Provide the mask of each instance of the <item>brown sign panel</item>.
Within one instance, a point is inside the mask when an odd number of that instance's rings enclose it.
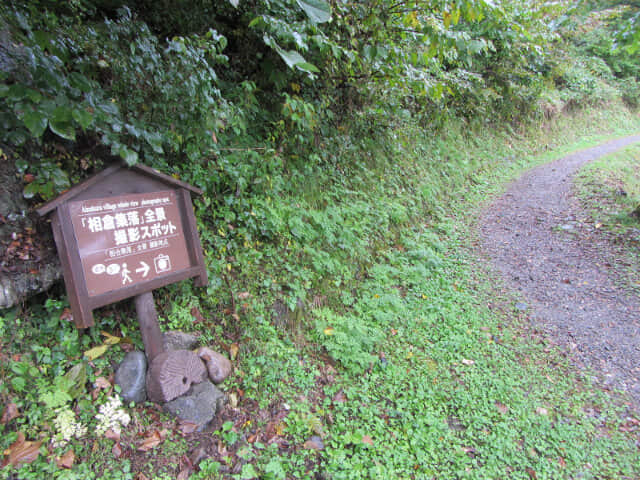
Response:
[[[143,165],[129,167],[117,162],[37,209],[40,215],[51,215],[51,224],[62,267],[70,305],[76,326],[84,328],[94,325],[93,309],[131,297],[136,297],[136,303],[152,290],[193,277],[197,286],[205,286],[208,281],[204,257],[197,230],[196,220],[191,200],[191,193],[202,194],[200,189]]]
[[[149,193],[122,195],[114,197],[100,198],[69,202],[69,210],[88,294],[92,297],[116,290],[128,288],[142,282],[149,281],[191,267],[175,191],[167,190]]]

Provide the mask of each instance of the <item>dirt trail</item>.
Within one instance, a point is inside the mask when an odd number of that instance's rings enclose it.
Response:
[[[572,352],[571,357],[577,365],[590,368],[605,388],[618,388],[630,394],[636,406],[640,406],[640,299],[620,284],[614,252],[593,241],[589,232],[594,227],[584,222],[576,201],[571,195],[572,176],[583,164],[640,140],[639,135],[613,141],[597,147],[578,152],[532,170],[511,185],[506,193],[485,211],[479,227],[482,247],[494,266],[504,277],[508,285],[520,290],[531,314],[531,320],[559,344]]]

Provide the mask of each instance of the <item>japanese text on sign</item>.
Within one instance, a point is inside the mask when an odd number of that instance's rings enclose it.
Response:
[[[140,282],[149,280],[168,273],[189,267],[189,259],[174,191],[164,191],[151,193],[127,195],[118,197],[88,200],[70,203],[72,222],[77,240],[89,295],[93,296]]]

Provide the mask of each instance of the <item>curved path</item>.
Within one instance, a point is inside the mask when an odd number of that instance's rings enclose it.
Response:
[[[531,311],[531,321],[571,352],[575,363],[590,368],[606,388],[618,388],[630,394],[636,405],[640,405],[640,298],[621,287],[618,281],[614,255],[592,242],[580,219],[576,201],[571,196],[571,178],[583,164],[640,140],[639,135],[616,140],[588,150],[581,151],[529,171],[510,186],[507,192],[487,209],[480,223],[482,248],[498,271],[502,273],[508,285],[520,290]]]

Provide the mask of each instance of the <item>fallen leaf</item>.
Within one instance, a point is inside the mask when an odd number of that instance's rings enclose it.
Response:
[[[542,407],[538,407],[536,410],[536,413],[540,415],[548,415],[548,411],[546,408]]]
[[[2,465],[3,467],[7,465],[16,466],[31,463],[37,459],[40,453],[39,451],[42,441],[26,441],[23,433],[19,431],[17,440],[5,451],[6,458],[4,460]]]
[[[198,429],[198,424],[184,420],[183,420],[178,423],[178,428],[182,434],[190,434],[194,432]]]
[[[149,480],[147,476],[140,472],[136,475],[135,480]]]
[[[229,401],[229,405],[233,408],[237,408],[238,404],[238,396],[234,393],[230,393],[228,396]]]
[[[507,405],[503,404],[500,402],[495,402],[496,407],[497,407],[500,412],[500,413],[505,414],[508,412],[509,408]]]
[[[343,403],[347,400],[343,390],[341,388],[334,396],[332,399],[332,402],[335,403]]]
[[[237,343],[232,343],[229,348],[229,352],[231,359],[231,360],[235,360],[239,352],[239,347]]]
[[[63,455],[56,460],[56,463],[59,468],[71,469],[75,461],[75,456],[74,452],[71,448]]]
[[[192,472],[192,469],[190,468],[186,468],[179,472],[179,473],[176,478],[176,480],[187,480],[190,476]]]
[[[242,292],[237,295],[237,298],[241,300],[245,300],[251,297],[251,294],[248,292]]]
[[[374,444],[372,438],[368,435],[364,435],[362,438],[362,443],[368,444],[369,445],[374,446]]]
[[[197,307],[193,307],[190,312],[191,314],[196,320],[197,321],[193,323],[206,323],[206,319],[205,318],[201,312]]]
[[[152,449],[162,443],[163,439],[161,434],[159,431],[155,430],[143,440],[138,448],[138,451],[146,452]]]
[[[107,378],[103,377],[97,377],[95,381],[95,387],[101,390],[107,390],[111,389],[112,385],[110,381]]]
[[[0,421],[1,424],[5,425],[11,421],[19,416],[19,411],[17,405],[14,403],[10,403],[6,405],[1,418]]]
[[[104,344],[97,347],[95,347],[89,350],[84,352],[84,354],[87,358],[90,361],[94,360],[98,358],[108,351],[109,345]]]
[[[462,359],[461,362],[462,363],[465,365],[470,366],[475,364],[475,362],[474,360],[466,359]]]
[[[105,437],[111,440],[118,442],[120,441],[120,434],[116,432],[112,429],[108,429],[104,434]]]
[[[334,334],[335,332],[333,327],[329,326],[330,327],[326,327],[323,332],[325,333],[323,334],[330,336]]]
[[[116,459],[121,457],[122,453],[123,453],[122,450],[121,446],[119,442],[118,442],[116,443],[115,443],[112,449],[112,453]]]
[[[70,309],[69,308],[65,308],[60,316],[61,321],[62,320],[65,320],[71,322],[73,321],[73,315]]]
[[[562,469],[566,468],[566,462],[564,458],[562,457],[560,457],[559,460],[559,464]]]
[[[537,475],[535,471],[532,468],[528,467],[527,466],[526,471],[531,479],[534,480],[538,479],[537,478]]]
[[[324,449],[324,445],[322,439],[318,436],[313,436],[303,444],[304,449],[315,450],[322,450]]]

